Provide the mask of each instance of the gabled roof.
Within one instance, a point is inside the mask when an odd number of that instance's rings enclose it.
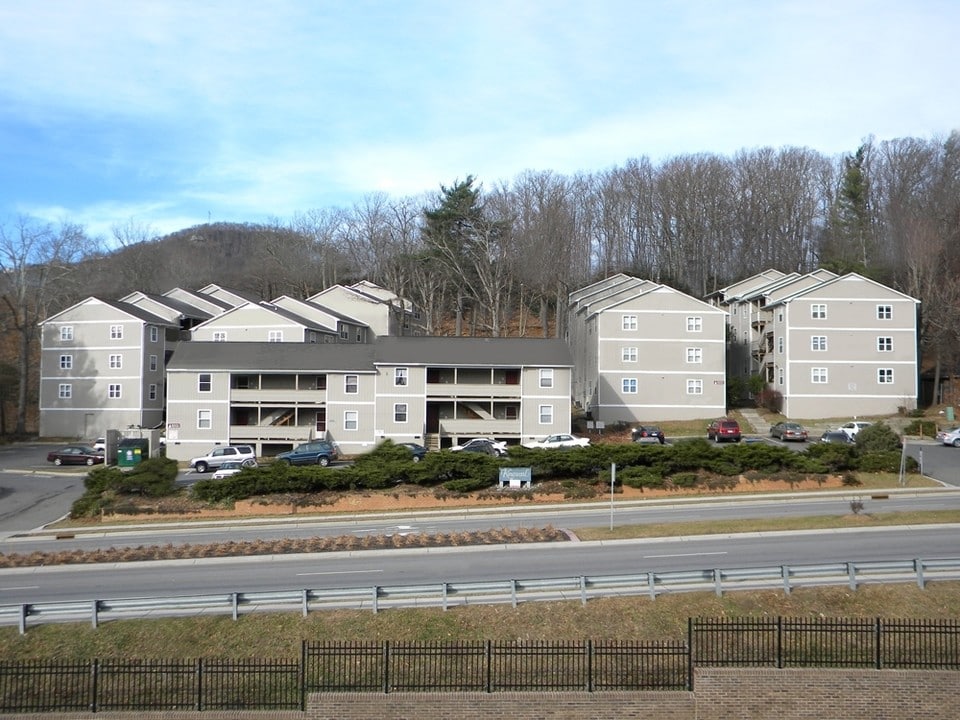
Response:
[[[202,370],[232,372],[374,372],[377,365],[402,365],[476,367],[573,367],[573,361],[565,341],[554,339],[430,337],[388,337],[369,344],[319,344],[244,342],[208,342],[190,341],[178,343],[167,366],[168,371],[191,371]]]
[[[743,295],[768,286],[786,276],[786,273],[772,268],[769,268],[761,272],[720,289],[705,296],[709,298],[718,297],[722,303],[742,299]],[[799,273],[790,273],[795,277]]]
[[[249,302],[255,303],[260,301],[259,297],[252,293],[225,287],[217,284],[211,283],[198,290],[196,293],[211,297],[225,303],[231,303],[235,306]]]
[[[46,318],[37,324],[41,326],[49,322],[55,322],[63,315],[83,306],[94,304],[107,306],[122,314],[145,323],[173,327],[177,327],[176,323],[150,312],[130,303],[114,300],[106,300],[92,296],[70,306],[52,316]]]
[[[235,306],[209,295],[204,295],[177,287],[175,287],[163,293],[163,296],[180,300],[190,305],[210,309],[211,317]]]
[[[217,325],[226,320],[232,315],[243,310],[257,309],[283,319],[289,323],[299,325],[305,329],[315,330],[331,334],[331,329],[321,325],[316,321],[298,314],[279,306],[258,302],[248,302],[232,308],[196,326],[193,330],[203,329],[211,325]]]
[[[607,292],[626,283],[633,283],[640,279],[622,273],[618,273],[573,291],[568,296],[568,304],[580,303],[589,297]]]
[[[590,308],[590,317],[595,316],[603,312],[634,303],[629,309],[641,309],[637,306],[642,305],[645,298],[658,294],[670,294],[681,299],[688,306],[696,306],[698,312],[727,315],[726,311],[697,298],[666,285],[650,283],[635,292],[625,293],[609,298],[607,303],[602,305],[598,303]]]
[[[864,276],[852,272],[834,278],[783,297],[768,305],[769,308],[774,305],[785,304],[809,294],[826,289],[837,284],[855,281],[866,283],[888,295],[896,295],[915,304],[920,304],[920,300]]]
[[[267,304],[285,307],[293,312],[298,312],[305,317],[315,317],[319,314],[325,314],[335,320],[365,327],[365,324],[336,310],[331,309],[318,303],[305,300],[301,300],[284,295],[273,300]]]
[[[136,291],[120,299],[121,301],[128,302],[136,305],[140,301],[145,299],[167,308],[180,317],[187,317],[202,320],[208,319],[213,316],[211,313],[200,308],[189,304],[178,299],[161,295],[152,294]]]

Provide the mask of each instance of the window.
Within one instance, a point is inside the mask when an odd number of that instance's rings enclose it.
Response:
[[[553,368],[543,368],[539,370],[539,388],[553,388]]]
[[[622,362],[637,362],[638,358],[638,351],[637,347],[623,347],[622,350]]]
[[[71,341],[74,339],[73,326],[60,326],[60,341]]]
[[[197,429],[210,429],[212,426],[212,411],[208,409],[199,409],[197,412]]]
[[[406,423],[408,416],[408,405],[405,403],[394,404],[394,423]]]
[[[61,355],[59,363],[60,363],[60,369],[65,370],[72,369],[73,365],[73,355]]]
[[[815,368],[817,367],[811,369],[811,382],[815,384],[824,384],[828,382],[828,372],[827,368]]]
[[[782,311],[778,312],[778,321],[779,323],[783,323],[784,319],[784,315]]]
[[[202,373],[198,375],[198,392],[212,392],[212,375],[208,373]]]
[[[149,326],[149,336],[150,342],[158,342],[159,338],[159,328],[156,326]]]
[[[339,331],[339,335],[342,340],[347,340],[349,336],[349,331],[346,325],[341,325]]]
[[[636,331],[638,328],[638,320],[636,315],[623,315],[622,318],[622,330],[627,331]]]
[[[344,394],[358,394],[358,375],[345,375],[344,380]]]
[[[344,411],[344,431],[354,431],[358,430],[359,423],[358,418],[358,411]]]
[[[622,378],[622,392],[626,394],[636,394],[638,390],[637,378]]]
[[[686,382],[686,393],[689,395],[703,395],[703,383],[702,379],[688,379]]]
[[[214,331],[212,337],[214,342],[227,342],[227,333],[224,331]]]
[[[539,424],[553,424],[553,405],[539,405]]]
[[[63,383],[58,385],[58,397],[61,399],[70,399],[72,396],[72,384],[67,383]]]
[[[686,350],[686,363],[702,364],[702,348],[698,347],[688,347]]]
[[[509,405],[504,408],[504,419],[509,420],[518,420],[518,408],[513,405]]]
[[[827,351],[827,340],[826,336],[811,336],[811,350],[816,351]]]
[[[399,367],[395,368],[394,375],[394,382],[395,386],[408,386],[408,368],[404,367]]]
[[[882,320],[888,320],[892,319],[892,305],[877,305],[877,319]]]
[[[363,329],[358,327],[356,333],[356,342],[358,343],[362,342],[363,336]]]
[[[892,368],[878,368],[877,380],[879,384],[892,384],[894,381],[894,372]]]
[[[117,340],[123,338],[123,325],[110,325],[110,339]]]
[[[149,367],[150,371],[156,371],[158,368],[158,355],[149,355]]]
[[[688,332],[702,332],[702,317],[698,316],[691,316],[686,318],[686,327]]]
[[[877,350],[880,352],[892,352],[893,346],[892,337],[877,337]]]
[[[119,354],[110,354],[109,357],[109,368],[114,369],[122,369],[122,356]]]
[[[784,386],[784,371],[781,367],[779,370],[778,368],[778,384],[782,386],[783,384]]]
[[[283,330],[268,330],[268,342],[283,342]]]
[[[157,384],[150,384],[148,388],[148,400],[157,400]]]
[[[108,384],[108,397],[112,399],[117,399],[121,398],[121,384]]]
[[[827,308],[826,304],[811,304],[811,319],[826,319],[827,315]]]
[[[785,339],[783,336],[779,336],[778,339],[778,353],[782,354],[784,352],[785,344]]]

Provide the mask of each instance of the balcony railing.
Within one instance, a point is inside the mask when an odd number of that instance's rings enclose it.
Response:
[[[466,435],[489,436],[499,437],[504,436],[518,436],[521,431],[521,424],[519,420],[489,419],[469,418],[471,419],[440,419],[439,424],[439,429],[442,434],[462,436]]]
[[[271,388],[267,389],[231,389],[231,401],[235,403],[241,402],[248,403],[274,403],[289,404],[294,402],[301,403],[314,403],[321,404],[327,400],[327,390],[285,388],[287,389]]]
[[[230,437],[232,442],[258,442],[306,441],[314,438],[318,434],[313,425],[302,426],[284,425],[230,425]]]
[[[426,386],[427,396],[431,398],[443,397],[474,398],[519,398],[521,394],[521,386],[517,384],[499,384],[487,383],[483,384],[469,383],[428,383]]]

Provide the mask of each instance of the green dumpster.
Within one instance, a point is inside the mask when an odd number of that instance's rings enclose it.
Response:
[[[948,406],[946,409],[946,420],[951,423],[953,423],[955,419],[954,410],[954,406]]]
[[[149,458],[149,441],[145,438],[125,438],[119,442],[117,457],[119,467],[133,467],[137,465],[144,459]]]

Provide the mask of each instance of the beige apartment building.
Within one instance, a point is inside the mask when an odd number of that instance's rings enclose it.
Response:
[[[621,274],[617,274],[572,292],[569,297],[567,341],[574,359],[573,397],[575,403],[593,419],[604,423],[698,419],[723,415],[726,409],[725,362],[726,311],[662,284]]]

